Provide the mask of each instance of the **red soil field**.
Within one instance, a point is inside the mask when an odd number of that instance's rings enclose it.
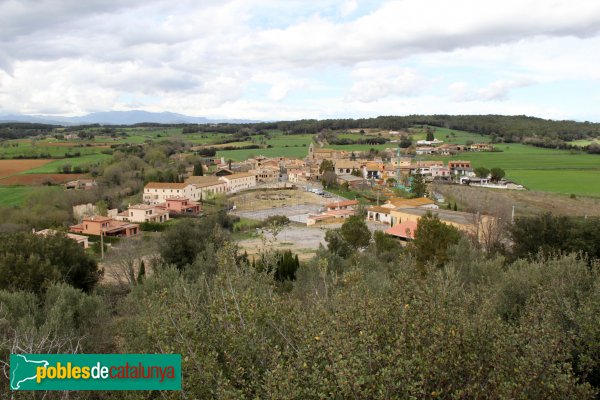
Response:
[[[0,160],[0,179],[7,177],[35,168],[42,166],[52,161],[52,159],[34,159],[30,160]]]
[[[49,183],[55,184],[59,184],[64,183],[68,181],[77,179],[84,174],[23,174],[21,175],[15,175],[3,178],[0,178],[0,185],[39,185]]]

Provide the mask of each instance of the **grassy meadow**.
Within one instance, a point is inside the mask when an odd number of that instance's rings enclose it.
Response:
[[[31,195],[36,192],[40,190],[41,187],[37,186],[0,186],[0,206],[15,206],[23,204],[27,199]],[[61,188],[57,187],[53,187],[53,190],[62,190]],[[46,190],[47,190],[47,187],[42,187]]]
[[[504,169],[508,178],[532,190],[553,192],[557,193],[583,195],[600,197],[600,156],[584,153],[562,150],[541,148],[519,144],[498,144],[497,148],[501,152],[482,152],[464,153],[451,157],[428,157],[423,159],[440,159],[446,161],[453,159],[470,160],[474,168],[482,166],[490,169],[496,167]]]

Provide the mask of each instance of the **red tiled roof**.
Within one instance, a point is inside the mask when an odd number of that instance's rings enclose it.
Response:
[[[385,231],[385,233],[396,237],[414,239],[414,233],[417,228],[417,222],[413,221],[407,220],[390,228]]]

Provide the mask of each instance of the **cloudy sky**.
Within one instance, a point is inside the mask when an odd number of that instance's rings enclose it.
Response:
[[[134,0],[0,0],[0,114],[16,113],[73,116],[97,111],[124,110],[170,111],[195,116],[261,119],[265,120],[443,113],[455,114],[488,113],[533,115],[550,118],[600,121],[600,0],[410,0],[388,1],[335,0],[183,0],[172,1]]]

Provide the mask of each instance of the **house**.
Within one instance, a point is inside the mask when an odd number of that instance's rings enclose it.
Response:
[[[457,145],[448,144],[444,144],[440,146],[439,146],[437,150],[438,154],[446,156],[457,154],[459,152],[458,147]]]
[[[390,225],[392,221],[391,216],[391,209],[379,206],[372,206],[367,209],[367,221],[371,221],[378,222]]]
[[[417,222],[409,220],[403,222],[395,225],[385,231],[386,234],[393,236],[402,240],[406,241],[414,239],[417,226]]]
[[[157,206],[153,206],[145,204],[138,204],[136,205],[130,205],[127,210],[117,214],[114,218],[119,221],[142,223],[162,223],[169,220],[169,212]]]
[[[201,177],[191,177],[186,180],[187,183],[176,183],[154,182],[150,182],[144,187],[143,200],[146,204],[154,205],[164,203],[168,197],[178,196],[182,196],[191,198],[195,198],[196,192],[194,187],[189,183],[187,181],[193,178],[203,178]]]
[[[480,228],[482,225],[487,224],[492,217],[485,215],[477,215],[469,213],[447,210],[436,210],[420,208],[405,208],[401,209],[391,210],[393,225],[401,224],[407,221],[412,221],[417,223],[422,216],[429,212],[437,215],[440,220],[446,224],[453,226],[462,231],[468,234],[474,235],[481,234],[482,230]]]
[[[346,151],[326,148],[318,148],[314,146],[314,142],[309,145],[307,159],[310,161],[321,161],[326,159],[333,160],[342,159],[346,157],[347,153]]]
[[[219,177],[224,176],[232,175],[234,173],[232,170],[225,168],[221,168],[217,171],[216,171],[214,175]]]
[[[384,168],[384,164],[382,163],[367,163],[364,168],[365,177],[368,179],[381,179],[383,175]]]
[[[256,169],[250,170],[249,173],[256,175],[256,181],[262,183],[270,183],[279,181],[280,172],[280,168],[277,166],[264,166]]]
[[[126,237],[135,235],[139,233],[139,225],[133,223],[118,221],[108,217],[98,216],[88,217],[83,219],[82,223],[72,226],[68,229],[74,233],[90,235],[116,236],[117,237],[125,236]]]
[[[300,169],[288,169],[287,171],[288,181],[294,183],[305,183],[306,181],[306,174],[304,170]]]
[[[33,233],[37,235],[44,236],[62,234],[68,238],[75,241],[78,245],[86,249],[89,247],[89,241],[87,236],[70,233],[65,233],[50,229],[45,229],[36,232],[34,229]]]
[[[69,181],[64,184],[66,190],[90,190],[96,187],[97,187],[97,182],[93,179],[78,179],[76,180]]]
[[[256,187],[256,176],[251,173],[238,173],[227,176],[220,178],[227,184],[227,193],[235,193]]]
[[[346,160],[347,159],[342,159],[340,160],[336,160],[335,165],[335,172],[337,175],[350,174],[354,171],[362,169],[361,168],[360,163],[356,161]]]
[[[180,197],[186,197],[194,201],[200,201],[203,199],[212,197],[219,194],[226,194],[228,190],[226,180],[225,182],[225,177],[207,176],[193,176],[186,179],[185,182],[193,187],[192,191],[192,195],[188,196],[184,195]],[[163,202],[166,202],[167,197],[174,197],[172,196],[167,196]]]
[[[437,138],[433,138],[435,139],[430,141],[428,140],[419,140],[417,141],[417,145],[428,146],[435,146],[444,143],[444,142],[437,139]]]
[[[155,207],[164,210],[170,214],[168,215],[198,215],[201,211],[201,207],[200,203],[189,200],[188,198],[174,196],[176,197],[167,198],[166,202]]]
[[[345,174],[343,175],[338,175],[337,178],[337,184],[342,185],[346,184],[350,187],[355,188],[359,187],[365,180],[365,178],[352,175]]]
[[[485,151],[492,151],[494,150],[494,146],[492,144],[488,143],[476,143],[471,145],[470,144],[469,150],[472,151],[478,152]]]
[[[435,166],[430,168],[430,172],[431,176],[435,179],[436,178],[446,179],[450,177],[451,176],[451,172],[449,168],[441,166]]]
[[[415,151],[417,155],[430,155],[436,153],[436,148],[427,146],[419,146],[421,147],[416,147],[416,149]]]
[[[325,208],[329,211],[338,210],[354,210],[358,207],[359,203],[357,200],[347,200],[345,201],[340,201],[327,204],[326,204]]]
[[[470,161],[456,160],[451,160],[453,161],[448,161],[448,168],[453,174],[455,170],[459,168],[464,170],[466,169],[470,169],[472,168],[471,163]]]

